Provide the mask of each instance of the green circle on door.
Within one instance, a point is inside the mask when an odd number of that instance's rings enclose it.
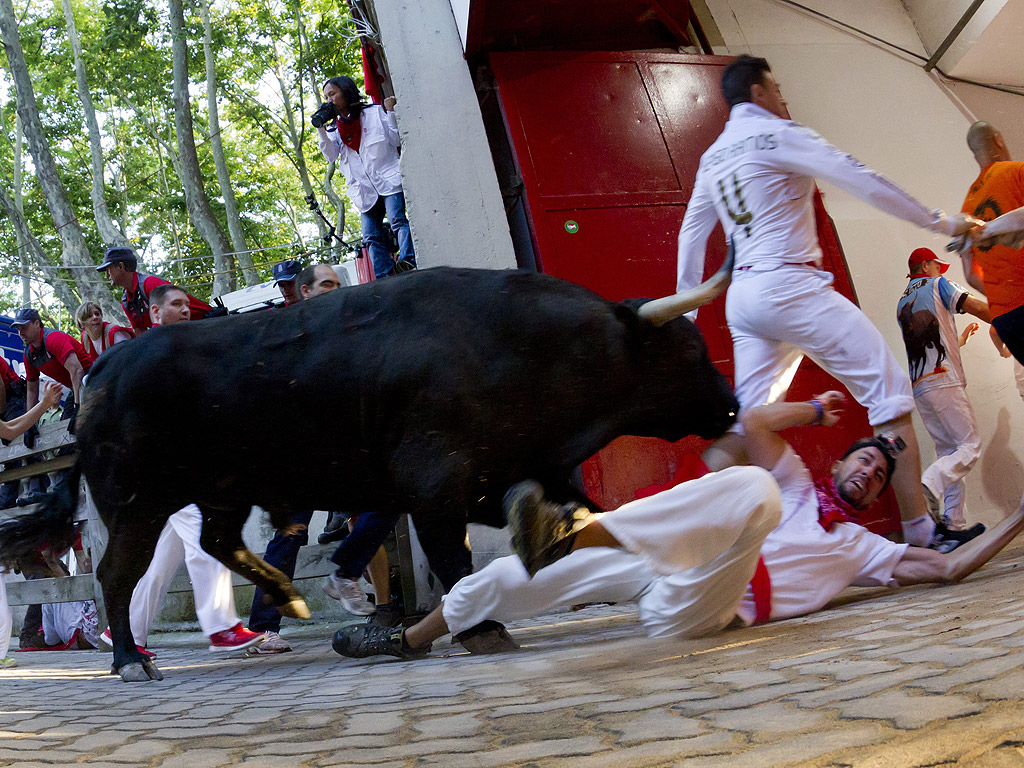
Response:
[[[570,234],[576,234],[579,230],[579,226],[577,222],[573,220],[567,220],[564,225],[565,231]]]

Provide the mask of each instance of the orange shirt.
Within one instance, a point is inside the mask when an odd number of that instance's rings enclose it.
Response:
[[[985,221],[990,221],[1007,212],[1024,206],[1024,162],[1001,161],[993,163],[982,169],[978,177],[971,186],[961,210]],[[1020,250],[994,244],[986,249],[972,248],[975,263],[980,269],[984,280],[986,295],[993,317],[1001,315],[1024,304],[1024,253]]]

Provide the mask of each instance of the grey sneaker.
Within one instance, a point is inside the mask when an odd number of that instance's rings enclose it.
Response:
[[[339,577],[336,572],[331,574],[327,582],[323,587],[323,591],[330,597],[341,602],[344,609],[351,614],[367,616],[374,612],[374,606],[367,598],[366,593],[360,588],[356,582],[350,579]]]
[[[562,558],[570,552],[577,533],[595,517],[585,507],[573,505],[560,506],[544,499],[542,486],[534,481],[523,481],[512,487],[504,496],[503,507],[512,535],[511,545],[513,550],[519,556],[531,577],[542,568]]]
[[[336,632],[331,646],[338,654],[354,658],[363,658],[378,655],[389,655],[403,659],[416,659],[425,657],[430,651],[431,645],[421,649],[412,649],[405,643],[405,629],[379,626],[368,623],[344,627]]]
[[[369,624],[386,627],[396,627],[401,625],[404,615],[402,609],[394,602],[382,605],[378,605],[368,621]]]
[[[265,631],[266,641],[248,649],[247,655],[251,656],[262,655],[271,655],[285,653],[292,651],[291,645],[276,632],[272,631]]]

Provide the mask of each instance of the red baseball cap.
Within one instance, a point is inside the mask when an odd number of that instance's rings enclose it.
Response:
[[[911,277],[916,268],[925,262],[936,261],[940,266],[940,274],[944,274],[949,269],[949,264],[940,260],[936,254],[930,249],[922,247],[916,249],[912,252],[908,261],[908,268],[910,271],[906,277]]]

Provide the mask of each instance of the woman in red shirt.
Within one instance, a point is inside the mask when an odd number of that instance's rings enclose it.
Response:
[[[86,301],[79,306],[75,314],[76,325],[81,332],[81,341],[91,359],[95,360],[103,351],[117,343],[133,338],[134,334],[133,329],[120,326],[104,321],[101,307],[94,302]]]

